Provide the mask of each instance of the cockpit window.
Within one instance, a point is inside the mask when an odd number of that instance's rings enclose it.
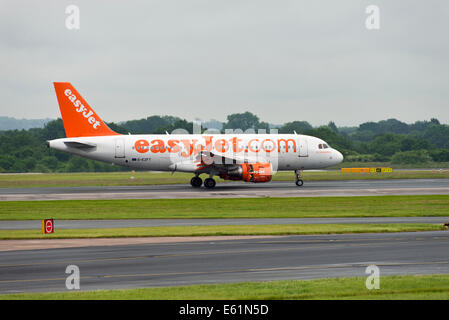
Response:
[[[323,148],[325,149],[329,147],[328,146],[327,144],[323,144]]]
[[[319,149],[323,149],[323,145],[321,144],[318,145]]]

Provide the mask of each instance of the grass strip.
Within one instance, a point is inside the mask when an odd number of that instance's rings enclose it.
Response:
[[[32,293],[0,295],[0,300],[67,300],[71,299],[82,300],[112,300],[116,299],[129,300],[207,300],[211,299],[224,300],[267,300],[274,299],[279,300],[314,299],[318,300],[359,299],[395,300],[404,299],[410,300],[423,299],[449,299],[449,275],[421,275],[417,276],[408,275],[404,276],[380,276],[380,290],[368,290],[365,286],[366,278],[362,277],[328,279],[308,280],[292,280],[257,282],[247,282],[223,284],[199,285],[170,287],[111,290],[45,293]]]
[[[109,238],[132,237],[157,237],[180,236],[212,236],[235,235],[299,235],[322,234],[363,233],[408,232],[423,231],[433,231],[444,230],[443,225],[427,224],[416,224],[331,224],[309,225],[300,224],[284,225],[256,225],[202,226],[186,226],[152,227],[114,228],[100,229],[65,229],[57,230],[52,234],[42,234],[40,230],[0,230],[0,240],[25,239],[54,239],[77,238]]]
[[[166,172],[142,172],[115,172],[93,173],[55,173],[33,174],[0,174],[0,187],[5,188],[53,187],[95,186],[109,186],[142,185],[177,184],[189,184],[193,174],[185,173],[177,173],[173,174]],[[431,171],[427,170],[407,170],[395,171],[391,173],[342,173],[339,171],[304,171],[304,179],[311,181],[342,180],[393,179],[422,179],[449,178],[449,169],[440,170],[436,169]],[[290,181],[294,182],[294,176],[293,172],[278,172],[273,178],[274,181]]]
[[[40,220],[45,218],[82,220],[91,219],[101,219],[194,218],[294,218],[321,217],[386,217],[425,216],[447,216],[449,212],[449,195],[425,195],[411,196],[379,196],[345,197],[252,198],[204,199],[136,199],[114,200],[64,200],[42,201],[6,201],[0,202],[0,220]]]

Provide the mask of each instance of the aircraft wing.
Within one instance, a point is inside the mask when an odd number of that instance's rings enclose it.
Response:
[[[233,154],[221,155],[215,154],[209,151],[201,151],[196,157],[194,162],[196,163],[198,169],[197,170],[201,172],[208,172],[214,169],[220,171],[226,171],[236,166],[237,164],[257,162],[264,162],[267,160],[260,158],[262,157],[257,158],[249,157],[243,157],[239,155]]]
[[[227,154],[223,155],[219,154],[215,154],[209,151],[201,151],[191,160],[171,164],[168,168],[174,172],[177,171],[186,172],[207,173],[214,172],[225,173],[238,167],[238,164],[249,163],[271,162],[261,156],[257,157],[250,157],[231,154]]]

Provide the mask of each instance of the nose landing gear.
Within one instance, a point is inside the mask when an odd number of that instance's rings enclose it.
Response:
[[[296,181],[295,182],[298,187],[299,187],[303,186],[304,182],[301,178],[302,170],[296,169],[295,172]]]

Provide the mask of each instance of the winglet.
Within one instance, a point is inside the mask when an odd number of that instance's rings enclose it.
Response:
[[[109,128],[101,119],[71,84],[68,82],[54,82],[54,85],[57,97],[66,134],[66,137],[105,136],[116,135],[120,135]]]

